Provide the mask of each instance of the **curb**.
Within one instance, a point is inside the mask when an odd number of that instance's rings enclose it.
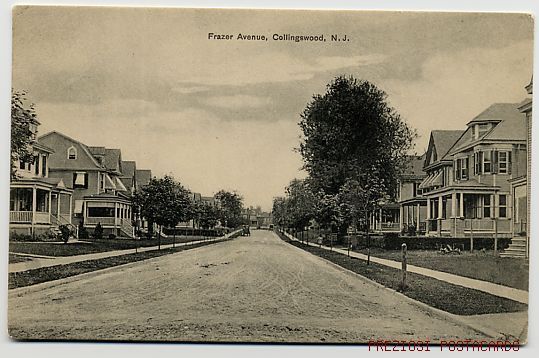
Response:
[[[316,257],[321,260],[324,261],[340,271],[351,276],[358,278],[379,288],[384,289],[393,294],[420,308],[424,311],[428,311],[443,319],[449,320],[473,330],[490,338],[498,338],[503,337],[503,334],[484,327],[476,326],[471,324],[459,316],[436,308],[411,298],[399,292],[385,286],[366,277],[345,268],[331,261],[309,252],[299,247],[293,245],[289,245],[295,248]],[[285,236],[292,240],[301,242],[295,238],[291,238],[285,234]]]

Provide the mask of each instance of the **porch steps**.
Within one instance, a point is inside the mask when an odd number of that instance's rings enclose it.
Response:
[[[522,238],[518,237],[520,238],[512,238],[511,242],[508,248],[504,250],[504,251],[500,253],[500,257],[526,258],[528,256],[526,255],[527,249],[527,242],[526,238]]]

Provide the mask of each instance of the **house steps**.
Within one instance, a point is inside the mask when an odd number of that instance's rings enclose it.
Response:
[[[509,247],[502,252],[500,253],[500,257],[526,258],[527,258],[527,242],[526,238],[517,237],[512,239],[510,244]]]

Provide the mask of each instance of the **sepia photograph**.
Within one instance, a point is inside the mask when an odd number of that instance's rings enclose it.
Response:
[[[534,17],[526,12],[479,12],[252,9],[103,6],[57,6],[17,5],[12,8],[11,118],[10,131],[9,221],[3,229],[9,240],[7,279],[7,329],[10,339],[17,341],[226,343],[342,344],[362,345],[370,351],[517,351],[528,342]]]

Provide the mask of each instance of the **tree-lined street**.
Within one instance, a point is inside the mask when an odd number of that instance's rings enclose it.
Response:
[[[443,319],[389,291],[334,266],[279,239],[273,232],[257,230],[248,238],[242,238],[122,267],[64,284],[53,284],[48,288],[31,291],[12,291],[9,296],[10,334],[19,338],[90,339],[118,340],[133,339],[155,340],[204,341],[364,342],[372,338],[430,339],[434,341],[444,337],[477,338],[477,333],[450,320]]]

